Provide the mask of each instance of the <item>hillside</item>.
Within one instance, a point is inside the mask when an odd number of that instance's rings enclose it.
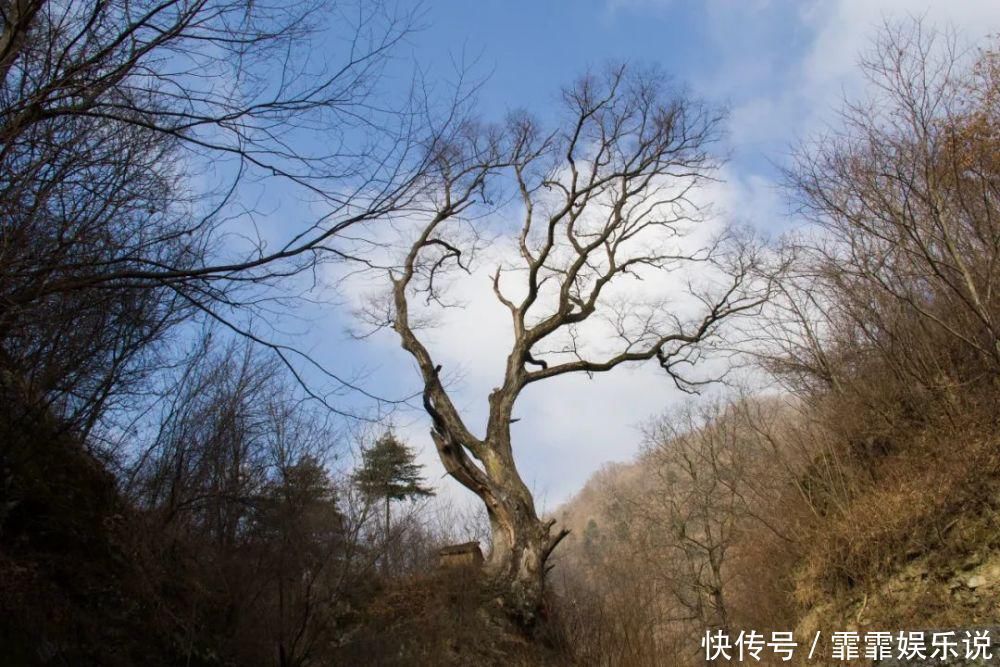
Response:
[[[581,623],[606,631],[579,638],[596,655],[613,655],[619,664],[654,665],[668,651],[682,664],[699,664],[699,634],[706,628],[792,630],[801,638],[843,630],[862,633],[890,628],[955,629],[994,627],[1000,618],[1000,524],[998,520],[1000,442],[993,427],[967,432],[958,445],[950,424],[945,439],[931,446],[931,434],[924,431],[879,450],[823,449],[796,463],[791,450],[775,451],[770,446],[780,438],[817,437],[817,424],[802,426],[810,411],[793,410],[772,398],[762,402],[747,400],[701,412],[694,430],[661,432],[632,463],[612,465],[598,473],[556,514],[575,530],[560,557],[556,583]],[[737,450],[750,458],[758,451],[763,467],[731,457]],[[670,423],[693,424],[675,412],[663,418]],[[694,451],[716,453],[706,457],[688,457]],[[825,465],[836,455],[836,470]],[[637,646],[629,637],[645,637]],[[719,427],[727,421],[737,428]]]

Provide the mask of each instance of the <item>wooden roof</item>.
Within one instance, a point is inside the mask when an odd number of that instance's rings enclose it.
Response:
[[[479,543],[475,541],[471,541],[463,544],[445,546],[439,550],[439,555],[452,555],[481,552]]]

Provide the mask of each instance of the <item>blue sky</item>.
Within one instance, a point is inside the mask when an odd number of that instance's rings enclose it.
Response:
[[[545,120],[561,87],[589,69],[613,60],[658,65],[695,94],[730,109],[726,147],[732,156],[722,175],[726,181],[710,192],[721,216],[776,234],[797,224],[779,195],[777,170],[796,139],[812,136],[834,121],[833,111],[842,97],[860,90],[857,58],[882,19],[921,15],[932,25],[956,27],[970,43],[1000,31],[1000,3],[995,0],[955,0],[929,3],[916,0],[737,1],[631,0],[478,0],[431,0],[425,4],[424,29],[410,37],[398,57],[419,63],[433,80],[454,77],[453,62],[471,63],[473,75],[484,80],[477,100],[484,116],[499,120],[509,109],[524,108]],[[519,422],[514,427],[515,452],[525,479],[548,508],[569,498],[604,462],[629,459],[641,443],[637,425],[680,399],[672,385],[654,366],[617,371],[591,379],[573,376],[532,387],[518,403]],[[456,380],[453,397],[475,427],[484,420],[486,395],[498,379],[508,338],[506,317],[495,303],[466,291],[469,306],[428,335],[432,349]],[[342,307],[312,307],[299,312],[309,323],[296,325],[305,333],[296,341],[333,369],[346,374],[363,369],[368,387],[385,394],[402,395],[418,389],[416,370],[390,331],[358,344],[344,335],[352,319]],[[444,476],[427,433],[428,421],[414,410],[395,417],[399,432],[421,452],[421,461],[446,498],[472,498]]]
[[[420,62],[430,64],[432,72],[446,77],[456,61],[473,62],[472,73],[486,78],[479,97],[484,115],[498,117],[510,109],[524,108],[541,117],[553,106],[560,89],[588,70],[612,62],[656,64],[682,85],[714,104],[737,109],[756,98],[778,96],[795,80],[799,68],[812,46],[816,20],[804,2],[704,2],[653,0],[598,0],[531,2],[526,0],[466,2],[444,0],[427,4],[427,29],[411,38],[410,55]],[[779,132],[730,134],[734,162],[742,171],[774,174],[770,162],[786,148],[788,137]]]

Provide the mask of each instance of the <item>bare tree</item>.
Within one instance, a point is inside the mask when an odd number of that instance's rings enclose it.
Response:
[[[381,2],[324,3],[317,0],[281,2],[234,0],[100,0],[96,1],[6,0],[0,3],[0,346],[7,366],[30,378],[86,430],[111,397],[127,391],[159,362],[148,353],[174,324],[198,313],[267,345],[290,367],[295,351],[271,342],[235,317],[311,286],[315,274],[298,281],[292,277],[344,256],[337,237],[350,226],[382,219],[408,205],[425,165],[426,150],[442,126],[428,126],[429,111],[410,90],[386,90],[383,74],[393,51],[418,21],[419,7],[407,10]],[[307,205],[283,207],[281,225],[265,225],[270,206],[257,203],[265,190]],[[340,386],[352,384],[345,378],[330,376]]]
[[[753,280],[762,260],[757,249],[732,234],[715,235],[700,242],[685,237],[706,219],[706,211],[695,202],[695,193],[713,174],[718,161],[710,152],[722,118],[706,107],[670,90],[659,74],[615,68],[599,76],[587,76],[562,94],[565,118],[559,130],[546,134],[525,115],[513,115],[502,129],[467,126],[465,133],[433,155],[437,189],[427,203],[427,218],[392,278],[392,307],[387,319],[419,366],[424,386],[423,403],[434,424],[431,434],[447,472],[484,500],[491,521],[493,546],[487,565],[505,609],[527,623],[534,619],[542,598],[547,558],[565,534],[538,518],[532,495],[520,477],[513,457],[510,427],[515,403],[527,385],[570,373],[598,374],[629,363],[656,360],[681,389],[691,389],[704,380],[689,372],[708,342],[716,340],[725,319],[758,309],[771,285]],[[454,405],[430,351],[418,335],[420,303],[442,306],[441,273],[455,267],[467,270],[482,230],[468,223],[477,207],[502,194],[504,183],[512,184],[523,218],[514,243],[516,257],[491,273],[494,296],[510,313],[513,338],[502,383],[489,394],[489,415],[483,436],[477,435]],[[629,278],[650,280],[663,287],[653,299],[630,298],[618,285]],[[697,286],[681,271],[696,265],[719,280]],[[666,297],[679,294],[687,299],[668,305]]]
[[[778,310],[781,355],[775,367],[786,377],[840,390],[864,357],[881,359],[887,373],[931,393],[971,380],[983,370],[994,376],[1000,366],[1000,330],[997,269],[1000,258],[996,123],[1000,116],[1000,67],[994,46],[970,57],[958,48],[955,37],[929,28],[919,20],[886,24],[861,65],[873,93],[872,99],[844,105],[841,129],[802,149],[788,177],[803,211],[814,223],[820,234],[800,239],[797,278],[786,282]]]
[[[578,551],[568,570],[560,568],[564,597],[580,628],[574,628],[585,650],[597,653],[589,662],[605,664],[662,664],[666,654],[673,664],[704,664],[705,656],[697,647],[707,628],[747,627],[770,617],[759,606],[763,602],[756,577],[771,574],[764,585],[778,588],[773,573],[754,558],[757,547],[777,539],[782,547],[792,548],[796,512],[776,507],[779,498],[788,498],[785,475],[775,472],[775,453],[767,439],[748,423],[747,413],[771,413],[769,405],[735,396],[717,396],[707,400],[690,400],[646,424],[642,451],[635,461],[612,473],[600,486],[597,504],[589,504],[591,518],[582,541],[570,542],[569,548]],[[579,496],[570,502],[571,512],[579,512]]]
[[[648,429],[646,446],[649,464],[653,466],[658,483],[646,494],[640,494],[639,508],[646,526],[638,528],[652,540],[648,550],[674,573],[667,578],[673,599],[696,623],[696,632],[711,627],[729,629],[731,613],[726,600],[728,559],[752,510],[751,462],[755,455],[755,443],[745,436],[733,410],[720,403],[710,403],[700,409],[690,405],[657,421]]]
[[[177,632],[197,639],[199,623],[215,627],[228,638],[224,649],[246,664],[274,657],[277,665],[305,665],[323,661],[330,644],[339,640],[343,617],[370,571],[367,537],[359,528],[354,510],[370,515],[370,508],[350,507],[348,479],[340,487],[327,468],[338,452],[338,438],[329,425],[329,415],[317,406],[302,400],[279,364],[245,341],[231,342],[225,347],[202,340],[202,348],[179,370],[171,401],[162,401],[158,430],[150,434],[146,452],[134,462],[125,488],[141,517],[133,527],[153,532],[144,539],[161,549],[136,558],[153,584],[167,571],[204,590],[207,611],[197,613],[197,623],[178,622]]]

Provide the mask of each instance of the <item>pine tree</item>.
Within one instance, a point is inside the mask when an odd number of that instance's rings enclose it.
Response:
[[[371,501],[380,500],[384,501],[385,518],[385,563],[388,571],[388,549],[390,518],[390,505],[393,500],[403,500],[420,496],[434,496],[434,491],[425,485],[421,475],[421,466],[415,462],[415,456],[411,449],[390,431],[377,440],[373,446],[362,452],[362,464],[351,477],[358,489]]]

